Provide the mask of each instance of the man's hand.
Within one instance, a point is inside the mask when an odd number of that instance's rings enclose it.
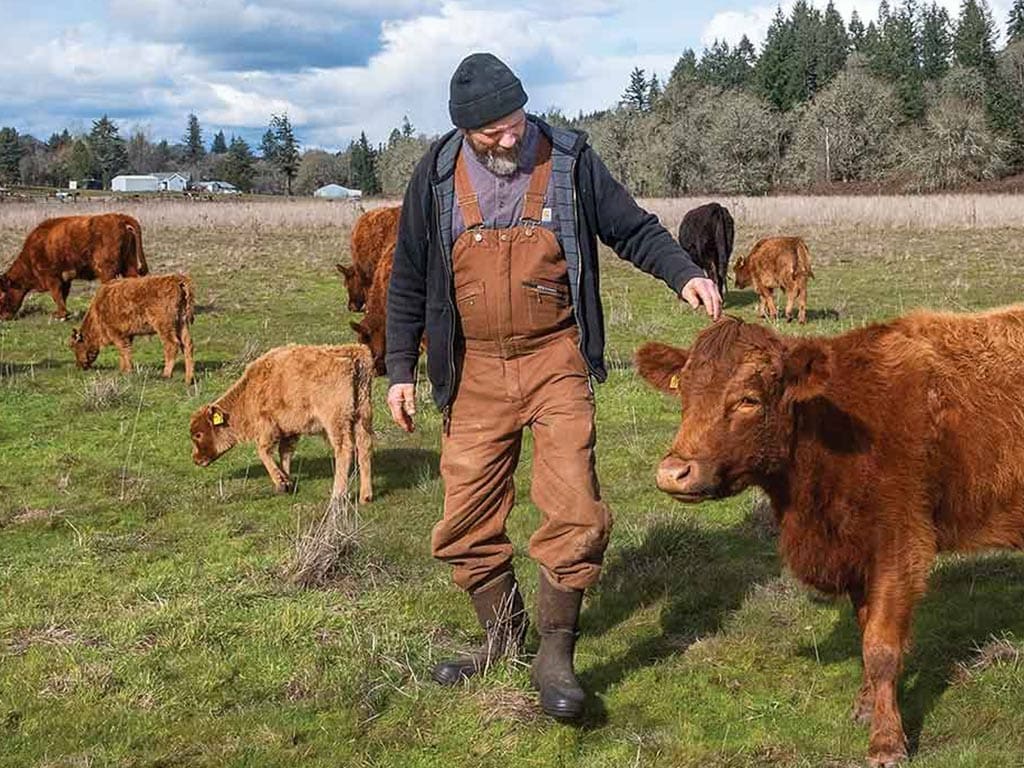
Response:
[[[692,278],[685,285],[680,294],[680,299],[687,302],[692,308],[696,309],[703,305],[707,313],[713,320],[717,320],[721,314],[722,300],[717,287],[713,281],[707,278]]]
[[[416,411],[415,400],[415,384],[408,383],[406,384],[396,384],[390,387],[387,397],[387,403],[390,409],[393,420],[400,428],[409,433],[413,432],[415,427],[413,417]]]

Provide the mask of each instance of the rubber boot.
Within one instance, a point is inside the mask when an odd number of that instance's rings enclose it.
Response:
[[[553,585],[542,570],[540,576],[538,594],[538,623],[541,642],[531,668],[531,681],[535,689],[539,691],[542,710],[548,715],[560,720],[576,720],[582,712],[584,701],[584,692],[574,672],[573,657],[576,639],[578,635],[578,620],[583,594],[582,590],[562,590]]]
[[[470,594],[477,617],[485,632],[485,639],[480,647],[464,655],[438,663],[432,670],[432,678],[441,685],[457,685],[474,675],[487,670],[491,664],[503,657],[518,655],[528,628],[528,620],[514,574],[511,570],[490,581]]]

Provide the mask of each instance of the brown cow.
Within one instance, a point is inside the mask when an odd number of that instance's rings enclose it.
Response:
[[[132,370],[131,353],[134,336],[155,335],[160,337],[164,350],[163,378],[171,378],[178,350],[184,353],[186,384],[192,384],[194,377],[193,345],[189,329],[194,317],[194,288],[190,276],[180,274],[127,278],[100,285],[85,315],[81,328],[72,330],[70,345],[80,369],[91,368],[102,348],[112,345],[118,347],[120,371],[127,373]]]
[[[363,311],[378,263],[384,258],[391,258],[397,238],[401,206],[374,208],[360,216],[353,228],[351,235],[351,267],[336,263],[336,268],[342,275],[345,281],[348,294],[348,307],[350,311]]]
[[[810,251],[801,237],[767,237],[758,241],[747,256],[738,258],[734,268],[736,287],[742,289],[752,284],[759,297],[759,312],[762,317],[778,320],[778,310],[774,300],[774,289],[779,288],[786,292],[787,298],[785,313],[786,320],[791,321],[794,301],[799,302],[799,323],[806,323],[806,308],[807,280],[814,276],[810,262]]]
[[[141,227],[136,219],[125,214],[109,213],[105,214],[51,218],[42,222],[27,237],[20,253],[0,279],[0,319],[9,320],[15,316],[30,291],[48,291],[57,305],[55,316],[62,320],[67,318],[66,300],[73,279],[98,279],[105,283],[122,276],[132,277],[146,275],[148,270],[142,246]]]
[[[702,331],[689,351],[651,342],[637,351],[637,369],[652,385],[681,399],[682,417],[675,441],[657,469],[657,486],[681,502],[694,502],[733,495],[752,485],[762,488],[770,498],[781,529],[780,551],[793,574],[822,591],[850,596],[862,634],[863,683],[854,705],[854,718],[871,724],[869,757],[873,766],[892,766],[907,754],[897,697],[897,686],[915,604],[925,590],[930,568],[938,552],[1024,547],[1024,305],[984,313],[959,315],[921,312],[830,338],[800,339],[783,337],[764,326],[727,318]]]
[[[292,489],[291,460],[299,435],[323,433],[335,452],[334,498],[345,495],[355,446],[360,478],[359,500],[365,503],[372,501],[371,469],[372,451],[372,361],[369,351],[361,345],[319,346],[288,345],[271,350],[248,365],[243,375],[222,397],[192,414],[190,425],[194,463],[205,467],[239,442],[255,442],[258,454],[278,493]],[[274,461],[271,452],[276,445],[280,456],[280,466]]]
[[[393,267],[393,247],[381,257],[366,299],[366,312],[361,322],[350,321],[350,326],[356,333],[360,343],[368,347],[372,355],[375,372],[381,376],[386,375],[386,321],[388,289]]]

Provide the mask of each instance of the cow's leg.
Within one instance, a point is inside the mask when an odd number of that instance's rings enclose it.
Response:
[[[861,724],[870,724],[874,702],[874,694],[866,665],[862,665],[863,670],[861,687],[855,699],[851,715],[854,721]],[[868,604],[865,590],[861,586],[850,590],[849,594],[858,625],[861,638],[863,638],[868,616]]]
[[[194,356],[193,344],[190,332],[190,328],[188,322],[183,322],[180,327],[178,334],[180,341],[180,345],[184,355],[185,365],[185,383],[190,386],[194,380]]]
[[[897,692],[904,651],[908,643],[912,611],[917,598],[923,591],[930,560],[915,567],[901,563],[878,563],[877,568],[882,575],[869,583],[867,599],[868,605],[862,644],[862,653],[866,676],[873,691],[869,753],[869,765],[875,768],[891,768],[907,757],[907,745],[897,700]]]
[[[784,288],[782,289],[786,294],[785,318],[787,322],[792,322],[792,317],[795,295],[798,289],[792,286],[788,289]]]
[[[115,342],[119,355],[119,368],[121,372],[126,374],[132,372],[132,360],[131,356],[132,348],[132,343],[130,339],[122,339]]]
[[[798,285],[798,301],[799,303],[798,320],[800,324],[806,324],[806,310],[807,302],[806,298],[807,292],[806,279]]]
[[[164,359],[164,367],[162,373],[162,377],[166,379],[172,376],[178,345],[176,340],[171,336],[162,336],[161,339],[163,345]]]
[[[291,483],[289,478],[276,463],[273,458],[271,451],[280,439],[268,434],[260,437],[257,443],[257,452],[260,459],[268,473],[277,492],[285,493],[291,490]]]
[[[766,304],[767,314],[764,316],[777,322],[778,318],[778,310],[774,298],[774,289],[766,289],[764,296]]]
[[[67,312],[66,301],[71,286],[70,282],[61,280],[54,280],[49,284],[48,289],[56,305],[56,309],[53,316],[57,319],[62,320],[67,320]]]
[[[295,436],[287,436],[280,439],[278,446],[281,467],[285,475],[290,478],[291,474],[291,463],[295,448],[299,438],[296,434]]]
[[[367,402],[365,408],[360,408],[356,416],[355,429],[355,445],[359,471],[359,499],[361,503],[369,503],[373,500],[372,485],[372,472],[371,468],[373,447],[372,412],[371,404]]]
[[[326,436],[333,449],[335,457],[335,472],[332,498],[341,498],[347,493],[347,483],[353,457],[353,425],[347,419],[342,423],[331,423],[326,430]]]

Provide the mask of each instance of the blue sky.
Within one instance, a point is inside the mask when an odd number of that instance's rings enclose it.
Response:
[[[0,123],[44,138],[55,129],[85,130],[103,112],[118,120],[124,134],[140,126],[156,139],[179,140],[189,111],[198,113],[208,141],[217,130],[253,137],[261,135],[272,112],[288,112],[303,145],[341,148],[364,128],[372,141],[380,141],[407,115],[420,132],[433,133],[448,129],[447,79],[462,56],[476,50],[492,50],[521,74],[534,111],[556,106],[571,114],[614,104],[635,65],[665,77],[685,47],[701,48],[717,36],[736,41],[744,32],[759,42],[777,3],[738,0],[716,3],[663,0],[583,0],[558,4],[536,0],[175,0],[64,0],[59,3],[0,0],[5,64],[0,69]],[[835,0],[846,19],[855,7],[866,20],[876,16],[877,0]],[[1003,1],[993,6],[1000,27],[1006,14]],[[955,12],[957,0],[942,0]]]

